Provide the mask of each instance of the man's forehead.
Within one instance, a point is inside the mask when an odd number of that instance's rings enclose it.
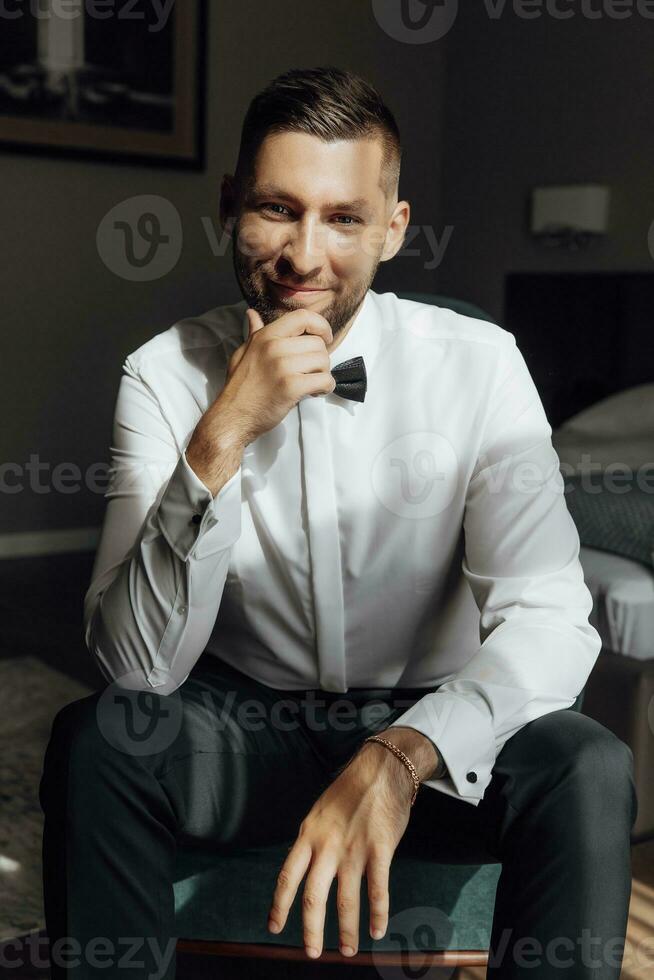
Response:
[[[381,181],[382,148],[378,141],[369,139],[325,141],[309,134],[284,132],[267,136],[257,154],[250,184],[251,193],[319,199],[324,206],[339,204],[375,208],[383,203],[384,193]]]

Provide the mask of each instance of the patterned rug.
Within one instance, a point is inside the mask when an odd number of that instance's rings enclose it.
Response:
[[[91,693],[90,689],[32,657],[0,659],[0,941],[44,929],[41,870],[42,813],[38,798],[38,788],[42,770],[43,758],[53,718],[62,706]]]

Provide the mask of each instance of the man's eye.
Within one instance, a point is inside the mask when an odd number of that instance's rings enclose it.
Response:
[[[279,216],[285,216],[290,214],[287,207],[278,203],[269,202],[261,205],[261,210]],[[349,227],[361,223],[361,220],[351,215],[336,215],[334,219],[337,223],[345,227]]]

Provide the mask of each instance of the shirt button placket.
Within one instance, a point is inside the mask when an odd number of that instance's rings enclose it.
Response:
[[[347,689],[345,670],[345,625],[339,527],[334,474],[326,424],[326,406],[324,398],[307,397],[298,403],[301,423],[301,448],[306,492],[317,650],[321,689],[344,693]]]

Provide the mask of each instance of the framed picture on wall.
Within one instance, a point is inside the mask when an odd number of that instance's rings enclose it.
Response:
[[[207,7],[205,0],[163,0],[157,2],[66,0],[40,0],[12,6],[11,18],[4,17],[0,39],[0,150],[89,157],[120,162],[136,162],[199,170],[204,169],[204,96],[205,74],[204,41],[206,33]]]

